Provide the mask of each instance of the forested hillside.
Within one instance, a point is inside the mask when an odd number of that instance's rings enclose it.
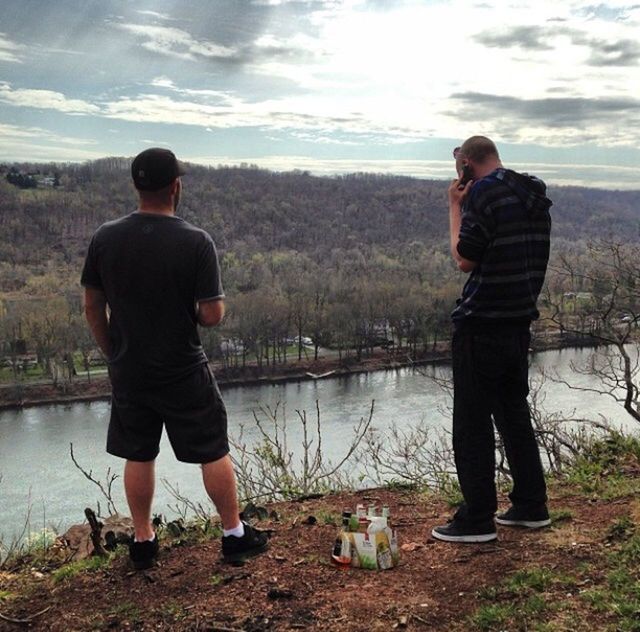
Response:
[[[373,246],[396,253],[416,242],[422,245],[439,243],[447,237],[446,182],[368,174],[359,174],[337,177],[315,177],[303,172],[276,173],[254,168],[208,168],[192,165],[184,179],[184,193],[180,215],[210,231],[222,251],[261,252],[292,249],[322,258],[335,249],[369,248]],[[129,161],[125,159],[106,159],[79,166],[16,165],[22,171],[36,170],[60,174],[58,188],[21,190],[7,183],[3,175],[0,187],[0,261],[30,265],[40,263],[54,252],[56,257],[69,263],[81,255],[89,236],[99,224],[135,209],[136,202],[129,176]],[[638,235],[640,224],[640,192],[617,192],[573,187],[551,187],[548,194],[553,198],[554,236],[571,240],[586,239],[610,234],[624,236]]]
[[[312,338],[314,343],[359,355],[371,345],[391,343],[414,353],[432,346],[448,331],[448,316],[463,280],[448,254],[447,182],[368,174],[318,178],[304,172],[275,173],[255,168],[213,168],[191,165],[184,179],[184,192],[179,215],[209,231],[219,247],[230,311],[222,329],[205,333],[208,354],[238,364],[252,359],[260,364],[286,362],[292,342],[297,340],[297,355],[302,355],[301,337]],[[0,168],[0,324],[4,355],[20,349],[35,353],[46,374],[52,372],[51,362],[74,353],[89,357],[92,347],[80,309],[79,273],[90,236],[100,224],[136,209],[136,196],[129,177],[129,159],[111,158],[81,165],[6,165]],[[550,187],[549,194],[554,201],[553,256],[568,255],[579,265],[588,265],[585,244],[591,239],[610,236],[623,240],[636,240],[640,232],[640,192],[606,191],[572,187]],[[12,181],[30,182],[30,188],[21,188],[6,181],[10,171]],[[577,281],[569,290],[584,290]]]

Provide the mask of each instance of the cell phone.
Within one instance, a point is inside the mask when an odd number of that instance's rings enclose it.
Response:
[[[464,164],[462,168],[462,175],[458,186],[458,190],[463,190],[466,185],[469,181],[473,179],[473,176],[471,168],[468,164]]]

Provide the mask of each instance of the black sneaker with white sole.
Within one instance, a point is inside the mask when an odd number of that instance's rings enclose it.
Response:
[[[238,562],[250,557],[258,555],[267,550],[268,546],[268,534],[253,527],[245,522],[243,522],[244,528],[244,534],[241,538],[233,535],[222,537],[222,551],[224,560],[228,562]]]
[[[546,507],[533,511],[512,506],[505,512],[497,515],[495,519],[496,523],[505,526],[523,527],[532,529],[536,529],[548,526],[552,523],[548,511]]]
[[[432,531],[432,536],[436,539],[448,542],[463,543],[477,543],[488,542],[496,539],[497,535],[495,526],[492,521],[484,524],[475,524],[459,518],[454,518],[445,525],[435,527]]]
[[[153,540],[141,542],[132,541],[129,545],[129,556],[134,568],[137,570],[142,570],[151,568],[156,564],[156,560],[159,550],[158,538],[156,533]]]

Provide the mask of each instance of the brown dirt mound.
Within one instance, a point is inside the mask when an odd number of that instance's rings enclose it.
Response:
[[[632,500],[587,502],[583,497],[566,496],[556,501],[556,508],[566,509],[571,517],[542,532],[499,528],[499,541],[482,545],[455,545],[432,541],[429,531],[450,516],[450,509],[442,502],[407,490],[378,490],[330,496],[300,503],[282,503],[269,507],[279,513],[279,521],[264,521],[260,526],[274,529],[269,552],[237,568],[221,562],[219,539],[196,545],[177,546],[165,541],[157,569],[136,573],[130,570],[126,556],[118,557],[109,567],[56,582],[47,574],[0,574],[0,589],[21,596],[0,603],[0,611],[5,617],[32,621],[28,629],[55,632],[78,630],[192,630],[261,632],[275,630],[339,630],[362,631],[402,629],[462,631],[472,629],[468,617],[479,607],[478,590],[495,585],[516,570],[542,566],[569,573],[586,562],[594,565],[606,549],[606,531],[613,521],[631,508]],[[337,528],[329,522],[360,501],[389,504],[403,550],[401,564],[395,569],[380,572],[337,568],[330,561],[330,552]],[[23,627],[4,619],[0,619],[0,630],[14,630]],[[306,517],[314,516],[318,522],[307,525]]]

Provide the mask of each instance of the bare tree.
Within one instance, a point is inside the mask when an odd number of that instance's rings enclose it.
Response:
[[[566,257],[561,257],[558,264],[550,269],[555,278],[554,289],[547,289],[545,301],[550,313],[549,319],[558,326],[561,332],[567,332],[589,338],[600,346],[585,365],[573,367],[577,372],[597,377],[601,385],[597,387],[576,386],[554,377],[573,389],[605,394],[621,404],[633,419],[640,422],[639,362],[638,327],[640,320],[640,247],[634,244],[602,240],[588,245],[589,265],[580,266]],[[573,291],[576,286],[583,288],[580,292]]]

